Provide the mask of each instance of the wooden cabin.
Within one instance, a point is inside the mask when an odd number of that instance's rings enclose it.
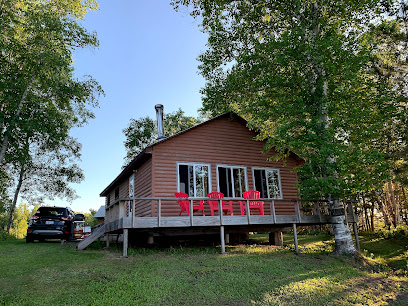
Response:
[[[235,113],[226,113],[168,138],[164,138],[145,148],[99,195],[105,198],[105,225],[94,237],[103,234],[107,235],[116,233],[123,234],[124,248],[124,255],[127,254],[127,246],[128,236],[144,231],[151,238],[155,235],[179,234],[188,232],[193,234],[214,233],[218,231],[221,235],[221,243],[223,249],[224,233],[259,231],[280,232],[284,227],[293,226],[295,230],[297,225],[326,224],[330,222],[330,216],[322,213],[322,207],[318,205],[309,217],[304,215],[301,209],[296,173],[293,169],[304,161],[299,156],[292,154],[284,161],[269,161],[274,152],[263,153],[265,142],[253,140],[258,135],[246,126],[247,122]],[[222,213],[211,217],[208,202],[208,192],[221,191],[227,200],[233,200],[233,214],[225,217]],[[242,193],[248,190],[258,190],[264,203],[264,215],[261,216],[248,208],[248,199],[245,214],[241,213],[239,200],[244,200]],[[183,192],[189,195],[190,211],[193,206],[192,200],[199,199],[204,201],[204,217],[202,212],[191,214],[182,213],[175,196],[175,192]],[[356,222],[355,216],[348,222]],[[158,127],[162,126],[158,119]]]
[[[262,198],[287,199],[299,199],[298,190],[295,186],[297,182],[297,174],[292,170],[303,161],[294,154],[290,155],[284,167],[284,161],[267,161],[275,152],[262,153],[265,142],[254,140],[256,133],[248,129],[244,119],[233,113],[227,113],[198,125],[171,137],[159,141],[145,149],[99,194],[106,198],[105,203],[106,207],[120,198],[133,197],[162,197],[167,198],[174,197],[175,192],[185,192],[192,198],[205,197],[212,191],[221,191],[225,197],[236,198],[242,197],[242,193],[248,190],[260,190]],[[154,217],[157,213],[155,203],[150,201],[136,201],[134,216],[143,217]],[[162,216],[178,216],[180,208],[176,201],[170,202],[166,201],[162,203]],[[286,214],[294,212],[294,207],[292,203],[279,202],[275,204],[276,214]],[[238,203],[234,203],[233,209],[235,214],[240,214],[240,209]],[[209,215],[209,207],[205,207],[205,214]]]

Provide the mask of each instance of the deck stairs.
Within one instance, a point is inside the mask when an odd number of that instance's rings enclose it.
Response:
[[[93,242],[104,235],[105,231],[105,226],[106,225],[102,224],[101,225],[94,229],[90,236],[87,237],[83,240],[78,243],[76,248],[78,249],[76,250],[83,250]]]

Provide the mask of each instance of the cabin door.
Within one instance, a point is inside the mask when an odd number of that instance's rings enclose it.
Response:
[[[134,196],[134,174],[132,174],[129,178],[129,198],[135,197]],[[131,201],[128,201],[127,210],[127,216],[132,216],[132,208],[133,200],[129,200]]]

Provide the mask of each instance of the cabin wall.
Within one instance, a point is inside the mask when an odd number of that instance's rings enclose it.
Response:
[[[135,197],[152,197],[151,189],[152,191],[152,176],[151,171],[152,165],[152,161],[153,160],[149,159],[144,163],[139,168],[135,169],[134,176]],[[141,217],[148,216],[152,216],[152,202],[142,201],[135,201],[135,216]],[[119,198],[129,198],[129,176],[119,183]],[[107,214],[105,218],[105,222],[110,222],[119,218],[119,206],[115,205],[111,210],[111,212]],[[108,198],[111,199],[109,203],[113,203],[116,199],[115,198],[115,186],[109,193],[105,198],[105,207],[109,206],[108,205]],[[129,215],[128,209],[131,204],[130,200],[129,202],[123,203],[122,201],[120,205],[123,205],[122,212],[125,216]]]
[[[152,197],[152,159],[150,159],[142,165],[135,174],[135,197]],[[135,202],[135,216],[140,217],[146,217],[152,216],[152,205],[151,201],[143,201],[139,200]]]
[[[289,157],[285,167],[282,161],[266,161],[274,153],[262,154],[264,142],[254,141],[255,133],[251,131],[241,122],[220,117],[180,135],[157,144],[153,147],[152,164],[153,197],[174,197],[174,193],[177,192],[177,162],[195,162],[211,164],[211,191],[217,191],[217,165],[246,166],[247,170],[248,190],[254,189],[252,167],[260,167],[279,168],[281,181],[283,199],[298,199],[298,189],[294,186],[297,182],[297,174],[291,170],[298,164],[294,157]],[[162,203],[162,216],[178,215],[180,208],[176,201]],[[275,209],[277,214],[294,214],[294,205],[290,202],[285,203],[275,202]],[[240,215],[239,203],[233,203],[234,214]],[[270,213],[269,204],[265,203],[265,215]],[[210,214],[208,204],[204,204],[206,215]],[[155,204],[153,210],[153,215],[157,214]]]

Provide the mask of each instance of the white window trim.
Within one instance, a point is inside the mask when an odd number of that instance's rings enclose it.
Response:
[[[280,193],[281,197],[276,199],[283,199],[283,194],[281,181],[280,170],[279,168],[263,167],[252,167],[252,171],[253,185],[254,190],[256,190],[255,181],[255,176],[254,171],[257,170],[276,170],[278,174],[278,178],[279,184]],[[267,183],[267,189],[268,199],[269,197],[269,187]]]
[[[129,179],[128,183],[129,181],[128,193],[130,198],[133,198],[135,195],[135,175],[133,172]],[[128,212],[131,213],[132,209],[132,201],[129,201],[128,204]],[[131,189],[132,187],[133,194],[131,193]]]
[[[248,179],[247,170],[247,166],[241,165],[233,165],[221,164],[217,164],[216,167],[216,171],[217,187],[217,191],[220,191],[219,180],[219,174],[218,169],[219,167],[230,168],[231,170],[235,168],[235,169],[239,169],[244,168],[244,172],[245,184],[244,192],[248,190]],[[233,190],[233,194],[235,194],[235,190]],[[233,184],[232,183],[232,188],[234,188]],[[232,174],[231,175],[232,177]]]
[[[211,170],[211,164],[201,163],[197,162],[177,162],[177,192],[180,192],[180,184],[179,167],[180,165],[195,166],[207,166],[208,168],[208,192],[209,194],[212,190]],[[196,180],[195,173],[195,172],[193,169],[194,176],[193,179],[195,185]],[[196,198],[196,188],[194,188],[194,196],[190,198]]]

